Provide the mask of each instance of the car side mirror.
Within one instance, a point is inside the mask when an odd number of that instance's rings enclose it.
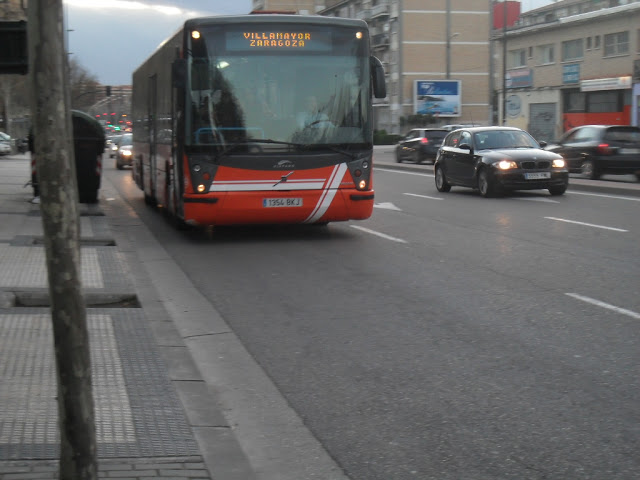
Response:
[[[545,141],[540,141],[539,144],[541,148],[544,148],[548,146],[548,143]]]
[[[470,145],[466,143],[461,143],[458,148],[464,150],[468,150],[470,153],[471,149],[471,145]]]
[[[386,89],[385,76],[384,69],[380,60],[376,56],[371,56],[370,59],[371,73],[371,77],[373,89],[373,93],[375,98],[386,98]]]

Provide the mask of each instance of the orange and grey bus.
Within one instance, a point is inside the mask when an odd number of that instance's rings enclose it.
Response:
[[[133,73],[133,178],[144,193],[146,204],[162,206],[178,225],[214,226],[219,225],[305,223],[325,224],[329,222],[370,218],[375,195],[372,185],[372,97],[384,98],[386,94],[384,74],[380,61],[370,54],[368,24],[359,20],[317,16],[252,14],[240,16],[222,16],[190,19]]]

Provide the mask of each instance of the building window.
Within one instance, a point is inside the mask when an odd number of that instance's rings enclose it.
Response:
[[[526,50],[524,49],[515,50],[509,51],[508,62],[508,68],[514,68],[526,66]]]
[[[586,93],[578,90],[568,90],[564,92],[564,101],[565,113],[581,113],[586,111]]]
[[[576,39],[562,42],[562,61],[571,61],[583,59],[584,55],[583,50],[583,39]]]
[[[627,54],[629,53],[629,35],[628,31],[609,34],[604,35],[604,50],[603,54],[605,57],[609,56],[613,56]]]
[[[588,112],[593,113],[613,112],[620,111],[620,91],[598,91],[596,92],[591,92],[588,96]]]
[[[591,50],[592,46],[592,37],[587,37],[586,40],[586,50]]]
[[[600,47],[601,42],[601,38],[599,35],[594,37],[594,49],[599,49]]]
[[[538,46],[538,56],[540,64],[544,65],[547,64],[551,64],[555,62],[554,53],[554,44],[548,44],[546,45]]]

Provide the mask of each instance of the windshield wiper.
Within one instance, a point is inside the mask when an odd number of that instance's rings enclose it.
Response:
[[[227,146],[218,156],[218,158],[224,157],[233,150],[241,146],[248,145],[254,143],[284,145],[294,147],[300,150],[316,150],[327,149],[334,152],[339,153],[353,159],[357,158],[356,155],[348,151],[329,144],[305,144],[269,139],[251,139],[246,141],[234,143]]]

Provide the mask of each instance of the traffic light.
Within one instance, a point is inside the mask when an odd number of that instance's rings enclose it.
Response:
[[[111,86],[107,86],[105,87],[106,91],[106,96],[111,96]]]
[[[0,44],[2,47],[0,50],[0,74],[26,74],[28,70],[27,26],[26,21],[0,21]]]

